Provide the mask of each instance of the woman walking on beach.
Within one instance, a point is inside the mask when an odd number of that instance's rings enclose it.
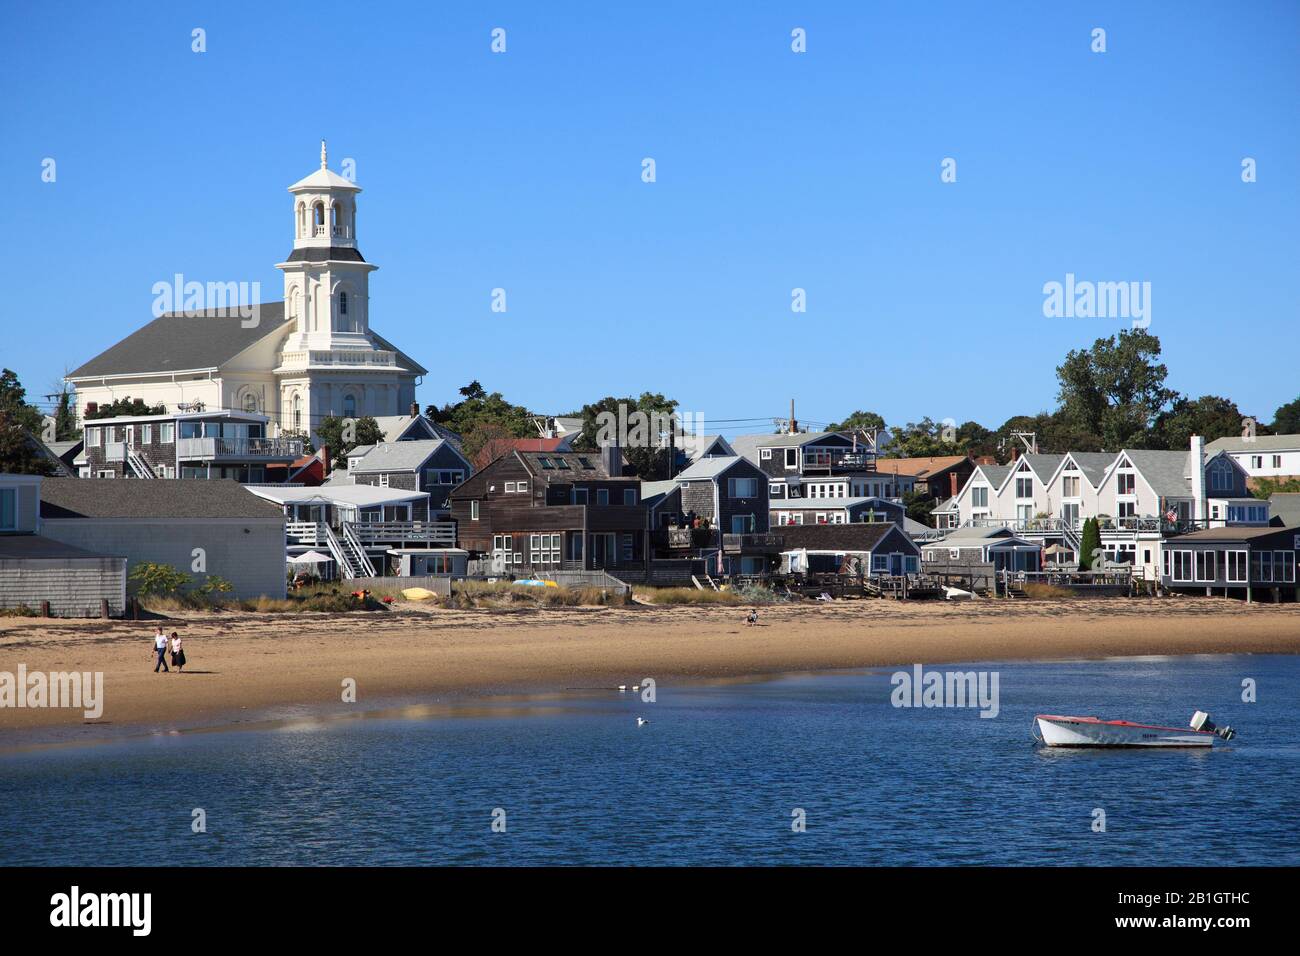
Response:
[[[174,630],[171,635],[171,660],[172,666],[176,667],[178,672],[182,672],[186,661],[182,640]]]

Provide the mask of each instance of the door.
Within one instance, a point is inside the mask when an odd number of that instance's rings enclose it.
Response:
[[[899,553],[891,553],[889,556],[889,562],[890,574],[896,576],[901,576],[904,572],[903,554]]]
[[[1079,503],[1063,503],[1061,507],[1061,517],[1067,528],[1077,529],[1079,522]]]

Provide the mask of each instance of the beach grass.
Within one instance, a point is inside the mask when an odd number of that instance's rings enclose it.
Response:
[[[606,589],[592,587],[580,588],[522,586],[507,582],[453,581],[451,598],[439,598],[438,606],[457,609],[491,609],[537,607],[565,607],[621,605],[627,603],[624,597]]]
[[[1024,585],[1025,598],[1036,600],[1068,600],[1077,596],[1070,589],[1039,582],[1029,582]]]
[[[747,603],[741,593],[734,591],[724,591],[704,590],[682,587],[648,587],[638,586],[633,589],[636,599],[645,603],[660,605],[736,605]]]

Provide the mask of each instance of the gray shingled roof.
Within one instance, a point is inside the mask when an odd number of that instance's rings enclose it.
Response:
[[[268,335],[283,332],[286,324],[283,301],[260,304],[256,326],[246,329],[243,324],[252,320],[241,317],[237,309],[208,310],[195,316],[171,313],[158,317],[68,374],[68,379],[136,373],[150,373],[217,368]],[[396,352],[400,365],[418,375],[428,371],[371,328],[371,335],[378,347]]]
[[[245,328],[237,310],[211,310],[198,317],[170,313],[159,317],[68,374],[69,379],[87,377],[145,372],[161,372],[216,368],[265,337],[281,330],[285,324],[283,302],[261,304],[257,327]]]
[[[743,460],[741,456],[719,456],[699,459],[679,473],[676,477],[677,481],[710,480],[716,478]]]
[[[1190,451],[1175,450],[1124,449],[1122,453],[1127,456],[1133,465],[1157,495],[1167,497],[1187,497],[1191,495],[1190,472]]]
[[[989,482],[996,488],[1000,488],[1010,473],[1011,473],[1012,467],[1008,465],[978,465],[977,470],[982,472]]]
[[[1207,450],[1215,452],[1222,450],[1236,452],[1300,450],[1300,434],[1284,434],[1280,435],[1258,435],[1252,440],[1248,441],[1241,437],[1226,437],[1217,439],[1207,444]]]
[[[1028,453],[1021,456],[1030,466],[1043,482],[1048,481],[1064,459],[1064,454]]]
[[[1099,485],[1106,471],[1115,460],[1117,456],[1113,453],[1099,452],[1071,452],[1070,456],[1077,465],[1084,476],[1094,488]]]
[[[1269,499],[1272,515],[1281,519],[1284,526],[1291,527],[1300,526],[1300,493],[1274,493]]]
[[[816,433],[740,435],[731,439],[730,444],[739,456],[745,457],[756,463],[759,461],[759,447],[780,447],[801,446],[831,436],[843,437],[834,432],[819,432]]]
[[[226,518],[284,518],[279,506],[256,496],[238,482],[226,479],[129,479],[49,478],[41,481],[41,520],[56,520],[68,518],[172,518],[181,519]]]
[[[354,475],[382,472],[407,471],[414,471],[420,468],[428,458],[446,443],[441,439],[432,440],[400,441],[375,445],[349,471]]]

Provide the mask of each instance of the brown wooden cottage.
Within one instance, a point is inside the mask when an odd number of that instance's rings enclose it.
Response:
[[[476,558],[491,557],[495,572],[529,574],[549,571],[603,569],[627,580],[645,580],[648,560],[648,513],[640,497],[640,480],[624,475],[625,461],[617,446],[593,452],[527,452],[516,450],[501,456],[453,490],[450,496],[450,512],[457,525],[459,545]]]

